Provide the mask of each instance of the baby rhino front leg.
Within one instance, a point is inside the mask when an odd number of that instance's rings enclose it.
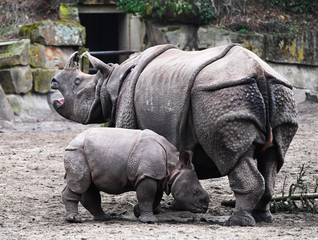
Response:
[[[154,206],[154,202],[156,197],[158,186],[158,184],[156,180],[148,178],[144,178],[138,185],[136,189],[136,192],[138,201],[138,205],[135,206],[135,211],[134,209],[135,214],[139,221],[146,223],[153,223],[158,222],[158,220],[154,215],[153,210]]]

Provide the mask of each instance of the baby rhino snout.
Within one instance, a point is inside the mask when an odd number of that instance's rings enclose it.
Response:
[[[207,197],[200,200],[198,206],[198,210],[199,208],[200,213],[206,213],[208,209],[209,201],[208,195]]]

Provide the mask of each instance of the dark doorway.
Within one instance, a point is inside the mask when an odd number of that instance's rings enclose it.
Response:
[[[88,51],[110,51],[119,50],[118,42],[118,22],[119,14],[108,13],[106,14],[86,14],[82,13],[84,14],[79,14],[81,24],[86,28],[86,42],[85,47],[90,49]],[[99,55],[98,58],[102,60],[103,62],[108,63],[118,63],[119,59],[118,55],[104,56]]]

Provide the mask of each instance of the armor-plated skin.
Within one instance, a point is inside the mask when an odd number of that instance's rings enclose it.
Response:
[[[269,202],[272,196],[276,175],[283,164],[286,152],[298,128],[297,111],[291,84],[283,77],[253,53],[236,44],[197,51],[182,51],[171,45],[161,45],[150,48],[133,56],[120,65],[111,65],[103,63],[88,53],[84,54],[98,71],[95,75],[83,74],[76,66],[72,68],[68,67],[53,78],[51,88],[60,90],[65,99],[54,103],[55,110],[66,118],[85,124],[108,121],[111,126],[125,128],[150,129],[163,136],[180,151],[187,150],[193,151],[193,162],[199,179],[218,177],[227,175],[236,198],[236,207],[233,215],[225,225],[253,226],[256,221],[272,222],[272,216],[269,209]],[[67,67],[77,62],[78,55],[74,53],[70,58]]]
[[[67,185],[63,191],[62,198],[66,208],[66,220],[70,222],[80,222],[81,220],[78,214],[78,201],[93,215],[95,220],[106,220],[107,216],[101,208],[99,190],[111,194],[118,194],[130,191],[136,191],[139,204],[135,205],[134,212],[139,221],[149,223],[158,222],[152,211],[159,205],[164,190],[168,195],[171,191],[174,198],[174,205],[179,206],[186,210],[197,213],[203,213],[207,211],[209,200],[208,194],[201,186],[191,162],[191,154],[184,152],[180,154],[173,145],[169,143],[166,139],[150,130],[133,130],[114,128],[92,128],[79,135],[67,146],[64,160]]]

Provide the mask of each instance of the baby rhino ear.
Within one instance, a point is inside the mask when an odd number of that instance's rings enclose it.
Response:
[[[179,156],[179,160],[181,164],[181,168],[187,168],[191,169],[192,167],[192,161],[193,155],[193,151],[187,150],[183,150],[185,151],[181,151]]]
[[[80,56],[82,57],[86,57],[90,60],[89,61],[95,69],[101,71],[101,72],[103,75],[105,77],[109,75],[111,71],[111,67],[103,62],[97,58],[93,56],[87,51]]]

